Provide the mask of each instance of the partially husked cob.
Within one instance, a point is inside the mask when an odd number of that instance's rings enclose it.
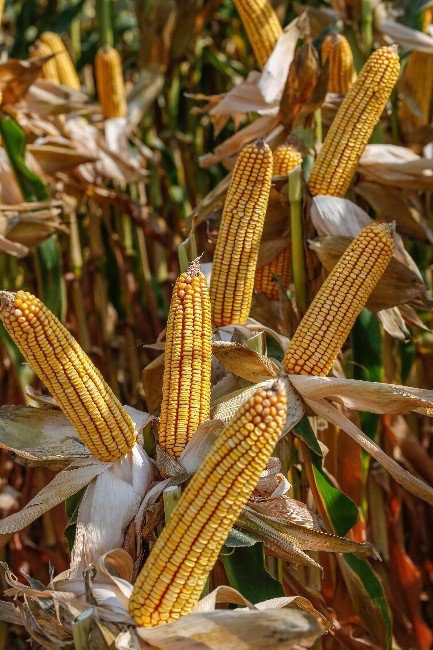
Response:
[[[289,243],[273,260],[256,269],[255,288],[258,292],[265,294],[268,299],[273,300],[278,300],[278,288],[272,277],[276,275],[280,277],[285,290],[289,287],[291,276],[291,247]],[[276,148],[273,154],[273,176],[282,176],[287,175],[296,167],[302,163],[302,156],[298,149],[292,144],[283,144]]]
[[[55,32],[45,32],[40,35],[40,40],[50,49],[51,53],[55,54],[54,58],[60,83],[76,90],[80,90],[80,82],[76,70],[61,38]]]
[[[323,284],[299,325],[285,353],[284,366],[287,373],[320,376],[328,374],[359,313],[366,303],[368,298],[390,262],[394,248],[393,236],[394,232],[394,224],[374,223],[361,231],[345,251]]]
[[[138,626],[151,627],[174,620],[191,612],[199,599],[209,573],[217,560],[221,547],[256,485],[261,473],[265,468],[285,423],[286,415],[286,397],[284,387],[278,382],[268,390],[260,390],[241,406],[232,420],[225,428],[185,490],[168,523],[155,543],[134,587],[130,600],[129,611]]]
[[[54,56],[43,64],[40,77],[42,78],[55,83],[60,83],[60,81]],[[46,44],[39,40],[38,39],[30,49],[32,57],[40,57],[52,55],[52,51]]]
[[[134,424],[100,373],[70,333],[41,301],[28,292],[20,291],[15,293],[0,291],[0,314],[6,329],[39,378],[50,391],[58,405],[69,419],[83,441],[94,456],[103,461],[115,461],[122,457],[133,447],[136,437]]]
[[[272,154],[269,147],[261,139],[243,148],[235,164],[226,198],[213,261],[210,289],[213,322],[217,326],[245,323],[249,315],[253,293],[255,272],[270,190],[272,174]]]
[[[109,118],[124,117],[126,113],[126,96],[123,76],[122,63],[120,56],[117,50],[111,46],[107,45],[99,49],[95,58],[95,68],[98,98],[105,118]]]
[[[189,440],[200,424],[210,417],[211,371],[212,349],[212,329],[210,300],[205,276],[201,273],[198,261],[193,261],[185,273],[178,278],[173,291],[167,326],[162,400],[158,441],[160,446],[173,457],[178,458]]]
[[[252,49],[259,67],[263,68],[272,52],[278,39],[282,32],[282,26],[269,0],[233,0],[242,22]]]
[[[354,69],[352,52],[349,43],[345,37],[338,33],[334,32],[325,37],[323,42],[321,52],[323,65],[328,61],[328,84],[327,89],[329,93],[333,93],[346,94],[351,85],[356,77],[355,69]]]
[[[308,189],[313,196],[321,194],[343,197],[347,191],[355,175],[359,160],[382,113],[393,88],[398,79],[400,67],[398,54],[393,47],[383,46],[369,57],[360,74],[347,93],[333,121],[314,165],[308,184]]]

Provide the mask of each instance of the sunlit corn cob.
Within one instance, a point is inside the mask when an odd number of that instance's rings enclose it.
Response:
[[[400,116],[402,132],[406,135],[413,129],[421,127],[429,124],[431,112],[433,95],[433,55],[422,52],[413,51],[409,56],[409,59],[403,74],[405,78],[406,84],[412,91],[411,95],[421,115],[412,112],[407,102],[403,99],[400,109]]]
[[[373,223],[361,231],[345,251],[323,284],[299,325],[285,353],[284,366],[287,373],[319,376],[328,374],[359,313],[366,303],[369,296],[390,262],[394,248],[393,236],[394,232],[394,224],[379,224]]]
[[[246,322],[251,308],[255,272],[270,190],[272,174],[272,154],[269,146],[260,139],[242,149],[236,162],[225,201],[213,262],[210,289],[213,321],[217,327],[236,323],[241,324]]]
[[[72,61],[67,51],[61,38],[55,32],[45,32],[40,35],[40,40],[48,46],[51,52],[56,55],[54,58],[60,83],[76,90],[80,90],[80,82]]]
[[[95,58],[95,68],[98,97],[105,118],[125,117],[126,112],[126,98],[121,58],[117,50],[110,46],[106,46],[99,49]]]
[[[291,246],[288,245],[270,262],[260,267],[256,270],[255,281],[255,289],[259,292],[265,294],[269,300],[278,300],[278,289],[277,285],[273,279],[274,274],[280,276],[282,282],[285,289],[289,287],[291,276]],[[287,175],[296,167],[302,163],[302,156],[295,146],[288,144],[283,144],[276,148],[273,153],[273,176],[282,176]]]
[[[259,292],[265,294],[269,300],[278,300],[279,295],[277,283],[273,280],[273,276],[279,276],[285,290],[290,286],[291,272],[291,246],[287,245],[272,261],[260,267],[256,270],[255,281],[255,289]]]
[[[165,451],[177,458],[181,453],[198,426],[210,416],[211,369],[212,351],[212,330],[210,302],[206,279],[201,272],[198,261],[194,261],[178,279],[173,290],[169,314],[166,337],[163,391],[158,441]]]
[[[56,65],[55,56],[44,63],[42,67],[41,74],[41,78],[57,83],[60,83],[60,81]],[[30,50],[32,57],[40,57],[45,56],[52,55],[52,51],[46,44],[39,40],[30,48]]]
[[[398,77],[400,68],[398,55],[393,47],[383,46],[370,56],[357,79],[349,89],[332,123],[322,147],[315,162],[308,184],[309,191],[313,195],[324,194],[341,197],[345,195],[356,172],[359,160],[379,119]]]
[[[422,32],[427,33],[428,28],[433,22],[433,7],[429,6],[423,11],[422,16]]]
[[[6,329],[39,378],[49,390],[92,454],[101,461],[114,461],[125,455],[134,446],[136,435],[133,422],[91,361],[70,333],[41,301],[31,294],[24,291],[15,293],[0,291],[0,314]]]
[[[286,416],[286,398],[284,389],[278,382],[271,389],[258,391],[239,409],[231,422],[226,426],[201,466],[185,490],[168,523],[152,549],[135,585],[130,601],[129,611],[138,626],[150,627],[177,619],[191,612],[199,599],[209,573],[212,569],[229,532],[254,489],[261,473],[265,468],[284,425]]]
[[[298,149],[293,144],[282,144],[273,151],[273,176],[283,176],[287,175],[296,167],[302,163],[302,156]]]
[[[325,64],[328,60],[328,72],[329,72],[327,89],[329,93],[335,93],[346,94],[356,76],[351,48],[346,38],[342,35],[335,32],[330,34],[324,39],[321,52],[322,56],[322,63]]]
[[[246,32],[250,44],[259,67],[263,68],[272,52],[278,39],[282,32],[282,27],[276,14],[269,0],[233,0]]]

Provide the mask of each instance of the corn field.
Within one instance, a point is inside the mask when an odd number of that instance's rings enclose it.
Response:
[[[31,648],[77,650],[290,650],[430,650],[433,640],[433,0],[72,0],[0,0],[0,650]]]

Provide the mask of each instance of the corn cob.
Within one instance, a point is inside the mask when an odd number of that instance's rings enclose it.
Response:
[[[359,160],[397,80],[400,68],[398,55],[393,47],[383,46],[370,56],[357,79],[349,89],[332,123],[322,147],[315,162],[308,184],[309,191],[313,195],[324,194],[341,197],[345,195],[355,174]]]
[[[273,300],[278,300],[278,288],[273,279],[274,274],[280,276],[284,288],[286,289],[290,286],[291,272],[291,246],[288,245],[270,262],[260,267],[256,270],[255,281],[255,289],[259,292],[265,294],[268,299]],[[287,175],[297,166],[302,163],[302,155],[292,144],[282,144],[273,153],[273,176],[282,176]]]
[[[39,378],[51,392],[57,403],[69,419],[92,454],[101,461],[114,461],[124,456],[134,446],[136,435],[133,422],[93,364],[69,332],[43,303],[31,294],[24,291],[15,293],[0,291],[0,314],[6,329]]]
[[[200,269],[198,261],[194,261],[178,279],[174,288],[171,302],[167,327],[163,384],[163,395],[159,431],[159,445],[177,459],[190,438],[202,422],[210,417],[212,337],[211,309],[206,280]]]
[[[138,626],[150,627],[177,619],[191,612],[198,601],[209,573],[216,561],[220,550],[229,532],[246,503],[267,463],[284,425],[286,417],[286,398],[284,388],[277,382],[271,389],[259,391],[240,407],[233,419],[222,432],[201,466],[185,490],[169,521],[153,548],[138,578],[131,596],[129,609]]]
[[[284,288],[286,291],[290,284],[291,276],[291,246],[287,245],[283,249],[272,261],[260,267],[256,270],[255,281],[255,289],[259,292],[265,294],[269,300],[278,300],[279,297],[277,284],[273,279],[274,274],[280,277]]]
[[[287,373],[319,376],[328,374],[359,313],[367,301],[369,296],[390,262],[394,248],[393,238],[394,224],[379,224],[373,223],[361,231],[346,250],[323,284],[299,325],[285,353],[284,366]]]
[[[271,184],[272,170],[272,154],[268,146],[260,139],[244,148],[238,156],[229,187],[224,207],[214,256],[210,288],[213,321],[217,327],[235,323],[244,324],[250,313],[254,283],[254,277]]]
[[[422,16],[422,31],[427,34],[428,28],[433,22],[433,7],[429,6],[423,11]]]
[[[105,118],[125,117],[126,112],[126,97],[123,77],[122,64],[120,56],[117,50],[110,46],[106,46],[99,49],[95,58],[95,67],[98,97]]]
[[[67,51],[61,38],[55,32],[44,32],[40,37],[40,39],[44,44],[48,46],[51,52],[56,55],[54,58],[60,83],[76,90],[80,90],[80,82],[72,61]]]
[[[407,85],[413,90],[413,98],[422,115],[417,115],[412,112],[406,101],[402,101],[400,109],[401,128],[406,137],[412,130],[429,124],[430,120],[431,110],[433,95],[433,55],[422,52],[415,52],[410,53],[409,59],[403,74]]]
[[[60,83],[55,60],[55,56],[44,63],[42,67],[41,74],[41,78],[57,83]],[[41,57],[45,56],[52,55],[51,49],[44,43],[38,39],[30,49],[32,57]]]
[[[346,94],[351,85],[356,77],[351,48],[346,38],[342,35],[334,32],[328,35],[324,40],[322,46],[322,63],[325,64],[328,60],[328,72],[329,72],[327,89],[329,93],[335,93]]]
[[[269,0],[233,0],[245,29],[250,44],[259,67],[263,68],[272,52],[278,39],[282,32],[282,27],[276,14]]]

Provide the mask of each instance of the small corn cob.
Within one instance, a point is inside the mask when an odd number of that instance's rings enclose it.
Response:
[[[269,0],[233,0],[242,22],[259,67],[263,68],[272,52],[278,39],[282,32],[282,27],[276,14]]]
[[[428,28],[433,22],[433,7],[429,6],[423,11],[422,16],[422,31],[427,34]]]
[[[354,176],[361,156],[379,119],[398,77],[400,68],[398,55],[393,47],[383,46],[370,56],[357,79],[349,89],[332,123],[322,147],[315,162],[308,184],[309,191],[313,196],[321,194],[343,197],[347,191]]]
[[[243,148],[239,155],[235,165],[226,198],[214,256],[210,288],[213,322],[217,327],[235,323],[242,324],[247,320],[251,306],[254,284],[254,277],[271,185],[272,171],[272,154],[269,147],[261,139]]]
[[[99,49],[95,58],[95,67],[98,97],[105,118],[125,117],[126,112],[126,99],[121,58],[117,50],[110,46],[106,46]]]
[[[260,267],[256,270],[255,281],[255,289],[259,292],[265,294],[268,299],[273,300],[278,300],[278,288],[273,279],[274,274],[280,276],[282,282],[285,289],[289,288],[291,276],[291,246],[288,245],[270,262]],[[287,175],[296,167],[302,163],[302,155],[292,144],[284,144],[277,147],[273,153],[273,176],[282,176]]]
[[[287,245],[272,261],[260,267],[256,270],[255,281],[255,289],[259,292],[265,294],[269,300],[278,300],[279,296],[277,285],[272,276],[276,275],[280,277],[285,290],[289,287],[291,278],[291,246]]]
[[[91,361],[69,332],[43,303],[31,294],[24,291],[15,293],[0,291],[0,314],[6,329],[39,378],[51,392],[58,405],[69,419],[92,454],[101,461],[114,461],[124,456],[134,446],[136,435],[133,422]]]
[[[390,262],[394,248],[393,237],[395,224],[373,223],[361,231],[345,251],[323,284],[299,325],[285,353],[284,366],[287,373],[318,376],[327,375],[330,371],[340,349],[347,337],[369,296]]]
[[[159,431],[159,445],[167,452],[177,459],[189,440],[201,423],[210,417],[212,337],[211,309],[206,280],[200,269],[198,261],[193,261],[185,273],[178,278],[173,291],[167,327],[163,384],[163,395]]]
[[[327,89],[329,93],[333,93],[346,94],[351,85],[356,77],[355,69],[354,69],[352,52],[349,44],[346,38],[342,35],[335,32],[328,35],[324,40],[322,46],[322,63],[325,64],[328,60],[328,69],[329,73]]]
[[[41,41],[48,46],[51,52],[56,55],[54,58],[60,83],[76,90],[80,90],[80,82],[72,61],[67,51],[61,38],[55,32],[44,32],[40,37]]]
[[[233,419],[225,428],[197,472],[190,481],[164,530],[153,547],[134,587],[130,600],[130,613],[138,626],[151,627],[177,619],[191,612],[199,599],[208,575],[215,563],[223,543],[256,485],[260,475],[267,463],[285,423],[286,415],[286,398],[284,388],[277,382],[271,389],[259,391],[240,407]]]
[[[427,53],[414,51],[409,55],[409,59],[403,74],[407,84],[413,91],[413,97],[422,115],[422,117],[413,113],[405,100],[402,101],[400,109],[400,117],[402,130],[405,136],[412,130],[429,124],[432,106],[433,92],[433,55]]]
[[[57,83],[60,83],[55,60],[55,56],[44,63],[42,67],[41,74],[41,78]],[[51,49],[47,45],[38,39],[30,49],[32,57],[41,57],[45,56],[52,55]]]

